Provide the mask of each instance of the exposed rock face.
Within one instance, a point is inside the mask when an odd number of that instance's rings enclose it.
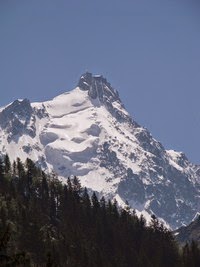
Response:
[[[46,169],[55,171],[62,180],[71,175],[77,175],[83,185],[97,192],[99,196],[104,195],[112,199],[116,198],[122,206],[126,201],[139,212],[153,213],[167,222],[172,228],[176,228],[184,224],[188,224],[199,210],[200,206],[200,167],[189,162],[186,156],[182,153],[165,150],[161,143],[155,140],[147,129],[142,127],[132,119],[124,107],[117,92],[104,77],[93,75],[88,72],[82,75],[78,83],[78,87],[51,100],[43,103],[31,103],[27,99],[21,101],[17,100],[0,111],[0,152],[9,154],[13,161],[17,156],[24,160],[29,157]]]
[[[187,243],[192,243],[190,242],[194,241],[198,242],[199,247],[200,245],[200,216],[198,213],[196,217],[188,226],[184,226],[180,228],[175,231],[174,232],[175,237],[179,243],[183,245]]]
[[[126,121],[132,122],[132,121],[131,117],[127,114],[121,113],[119,109],[114,106],[117,105],[123,108],[125,108],[124,107],[119,97],[119,95],[118,91],[113,89],[110,83],[101,75],[92,75],[92,73],[86,72],[86,73],[82,75],[78,83],[78,87],[82,90],[88,91],[88,95],[93,99],[97,99],[101,102],[100,103],[105,105],[106,107],[116,119],[117,119],[121,121],[127,120]]]
[[[82,90],[84,90],[88,91],[89,96],[93,99],[99,98],[99,100],[103,103],[109,102],[120,101],[118,92],[114,90],[111,86],[103,76],[97,75],[93,76],[92,73],[86,72],[86,73],[82,75],[78,83],[78,87]]]
[[[19,100],[14,101],[11,105],[10,105],[3,110],[0,114],[0,125],[2,129],[6,131],[7,134],[8,132],[8,142],[10,139],[10,142],[13,138],[17,138],[23,134],[28,134],[33,137],[35,137],[36,133],[35,125],[35,119],[33,115],[33,111],[29,100],[25,99],[21,101]]]

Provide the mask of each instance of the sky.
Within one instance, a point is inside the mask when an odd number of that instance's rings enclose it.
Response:
[[[148,129],[156,139],[160,141],[166,148],[184,152],[193,163],[200,163],[199,139],[200,135],[200,46],[200,5],[198,0],[103,0],[99,1],[93,0],[0,0],[0,106],[4,106],[16,99],[27,98],[31,101],[43,101],[51,99],[57,95],[75,88],[80,75],[86,71],[105,76],[114,88],[118,90],[121,99],[128,111],[137,122]]]

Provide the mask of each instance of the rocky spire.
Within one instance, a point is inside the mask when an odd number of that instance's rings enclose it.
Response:
[[[82,90],[88,91],[89,96],[93,99],[99,98],[99,100],[103,103],[108,101],[112,102],[116,101],[120,101],[118,92],[114,89],[112,87],[110,83],[101,75],[93,75],[92,73],[86,72],[80,78],[78,83],[78,87]]]
[[[91,99],[98,99],[102,105],[103,104],[109,110],[111,114],[119,120],[122,121],[131,121],[131,119],[128,113],[126,112],[124,107],[119,97],[118,91],[114,89],[108,81],[101,75],[94,75],[89,72],[85,72],[80,78],[78,84],[78,86],[81,90],[88,91],[88,95],[89,95]],[[113,105],[114,102],[117,103],[120,108],[116,108],[116,105]]]

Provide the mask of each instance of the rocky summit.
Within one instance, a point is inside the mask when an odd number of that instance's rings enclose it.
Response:
[[[25,161],[28,156],[45,170],[53,171],[65,182],[67,177],[74,175],[78,176],[82,184],[92,191],[96,191],[99,196],[104,195],[108,198],[115,199],[123,206],[128,201],[131,207],[135,209],[138,214],[142,214],[149,220],[151,213],[162,219],[173,229],[189,223],[195,216],[199,210],[200,166],[191,163],[183,153],[165,149],[162,144],[154,139],[148,130],[142,127],[129,115],[120,99],[119,94],[103,76],[91,74],[87,72],[80,77],[77,85],[74,89],[45,102],[31,103],[26,99],[16,101],[0,109],[0,150],[2,155],[8,153],[12,161],[19,157]]]

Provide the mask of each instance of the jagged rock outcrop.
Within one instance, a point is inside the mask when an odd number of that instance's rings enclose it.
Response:
[[[17,141],[19,137],[20,136],[24,134],[28,134],[32,136],[33,137],[35,137],[36,133],[35,124],[35,118],[33,115],[33,111],[29,100],[27,99],[23,99],[25,100],[18,100],[14,101],[11,105],[7,106],[0,114],[0,126],[8,135],[8,141],[10,141],[14,139],[14,137]]]
[[[110,83],[101,75],[92,75],[92,73],[86,72],[86,73],[82,75],[78,83],[78,87],[82,90],[88,91],[88,95],[89,95],[91,99],[97,99],[101,102],[100,103],[104,104],[111,114],[117,119],[121,121],[127,121],[132,122],[132,120],[128,113],[121,112],[120,108],[115,107],[117,106],[121,108],[125,108],[124,107],[119,97],[119,94],[117,90],[113,89]]]

